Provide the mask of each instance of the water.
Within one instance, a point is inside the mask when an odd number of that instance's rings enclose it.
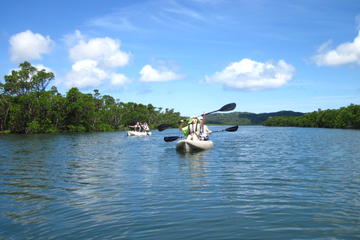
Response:
[[[124,132],[48,135],[0,135],[0,239],[296,239],[360,239],[360,131],[327,129],[250,127],[240,127],[237,133],[221,132],[211,136],[216,146],[208,151],[191,154],[180,154],[175,151],[175,142],[165,143],[162,137],[179,134],[174,128],[162,132],[153,131],[152,137],[126,137]],[[213,131],[225,127],[212,127]]]

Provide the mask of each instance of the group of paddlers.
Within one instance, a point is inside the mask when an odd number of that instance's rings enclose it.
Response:
[[[136,122],[136,124],[132,126],[130,126],[128,127],[134,129],[134,131],[139,132],[146,132],[150,131],[150,129],[147,122]]]
[[[204,114],[201,116],[197,117],[193,117],[186,121],[187,120],[180,120],[179,130],[182,131],[187,140],[204,141],[208,140],[208,134],[211,134],[212,132],[205,124],[205,119],[206,115]]]
[[[212,133],[212,131],[205,124],[205,114],[201,115],[203,116],[194,116],[187,120],[180,120],[179,123],[179,130],[183,133],[185,138],[188,140],[200,141],[204,141],[209,140],[209,139],[208,135]],[[148,125],[147,122],[136,122],[136,124],[128,127],[131,128],[136,132],[149,132],[150,130]]]

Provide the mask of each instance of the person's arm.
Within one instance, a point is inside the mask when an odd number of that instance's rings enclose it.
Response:
[[[184,120],[180,120],[179,123],[179,129],[181,132],[184,124]]]
[[[205,113],[202,114],[202,119],[200,123],[200,125],[203,129],[205,127],[206,117]]]
[[[213,133],[212,132],[207,126],[208,125],[204,125],[205,131],[209,134]]]

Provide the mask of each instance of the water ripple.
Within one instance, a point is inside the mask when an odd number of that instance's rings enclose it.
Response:
[[[8,135],[0,136],[0,185],[0,238],[11,239],[64,239],[68,238],[91,239],[283,239],[356,239],[360,237],[360,163],[360,131],[346,130],[291,128],[241,127],[237,133],[219,133],[212,136],[215,147],[209,151],[187,154],[181,154],[175,151],[175,142],[167,143],[162,140],[164,136],[177,135],[177,130],[173,129],[162,132],[154,132],[153,136],[144,138],[126,137],[124,132],[53,135],[34,135],[26,136]]]

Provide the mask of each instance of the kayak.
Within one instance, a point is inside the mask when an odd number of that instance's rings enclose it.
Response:
[[[151,132],[144,132],[132,131],[128,131],[127,134],[127,136],[150,136],[151,134]]]
[[[181,140],[176,143],[176,150],[181,151],[189,152],[192,151],[197,151],[206,150],[212,148],[214,145],[212,141],[210,140],[205,141],[201,141],[197,140],[198,141],[188,140]]]

